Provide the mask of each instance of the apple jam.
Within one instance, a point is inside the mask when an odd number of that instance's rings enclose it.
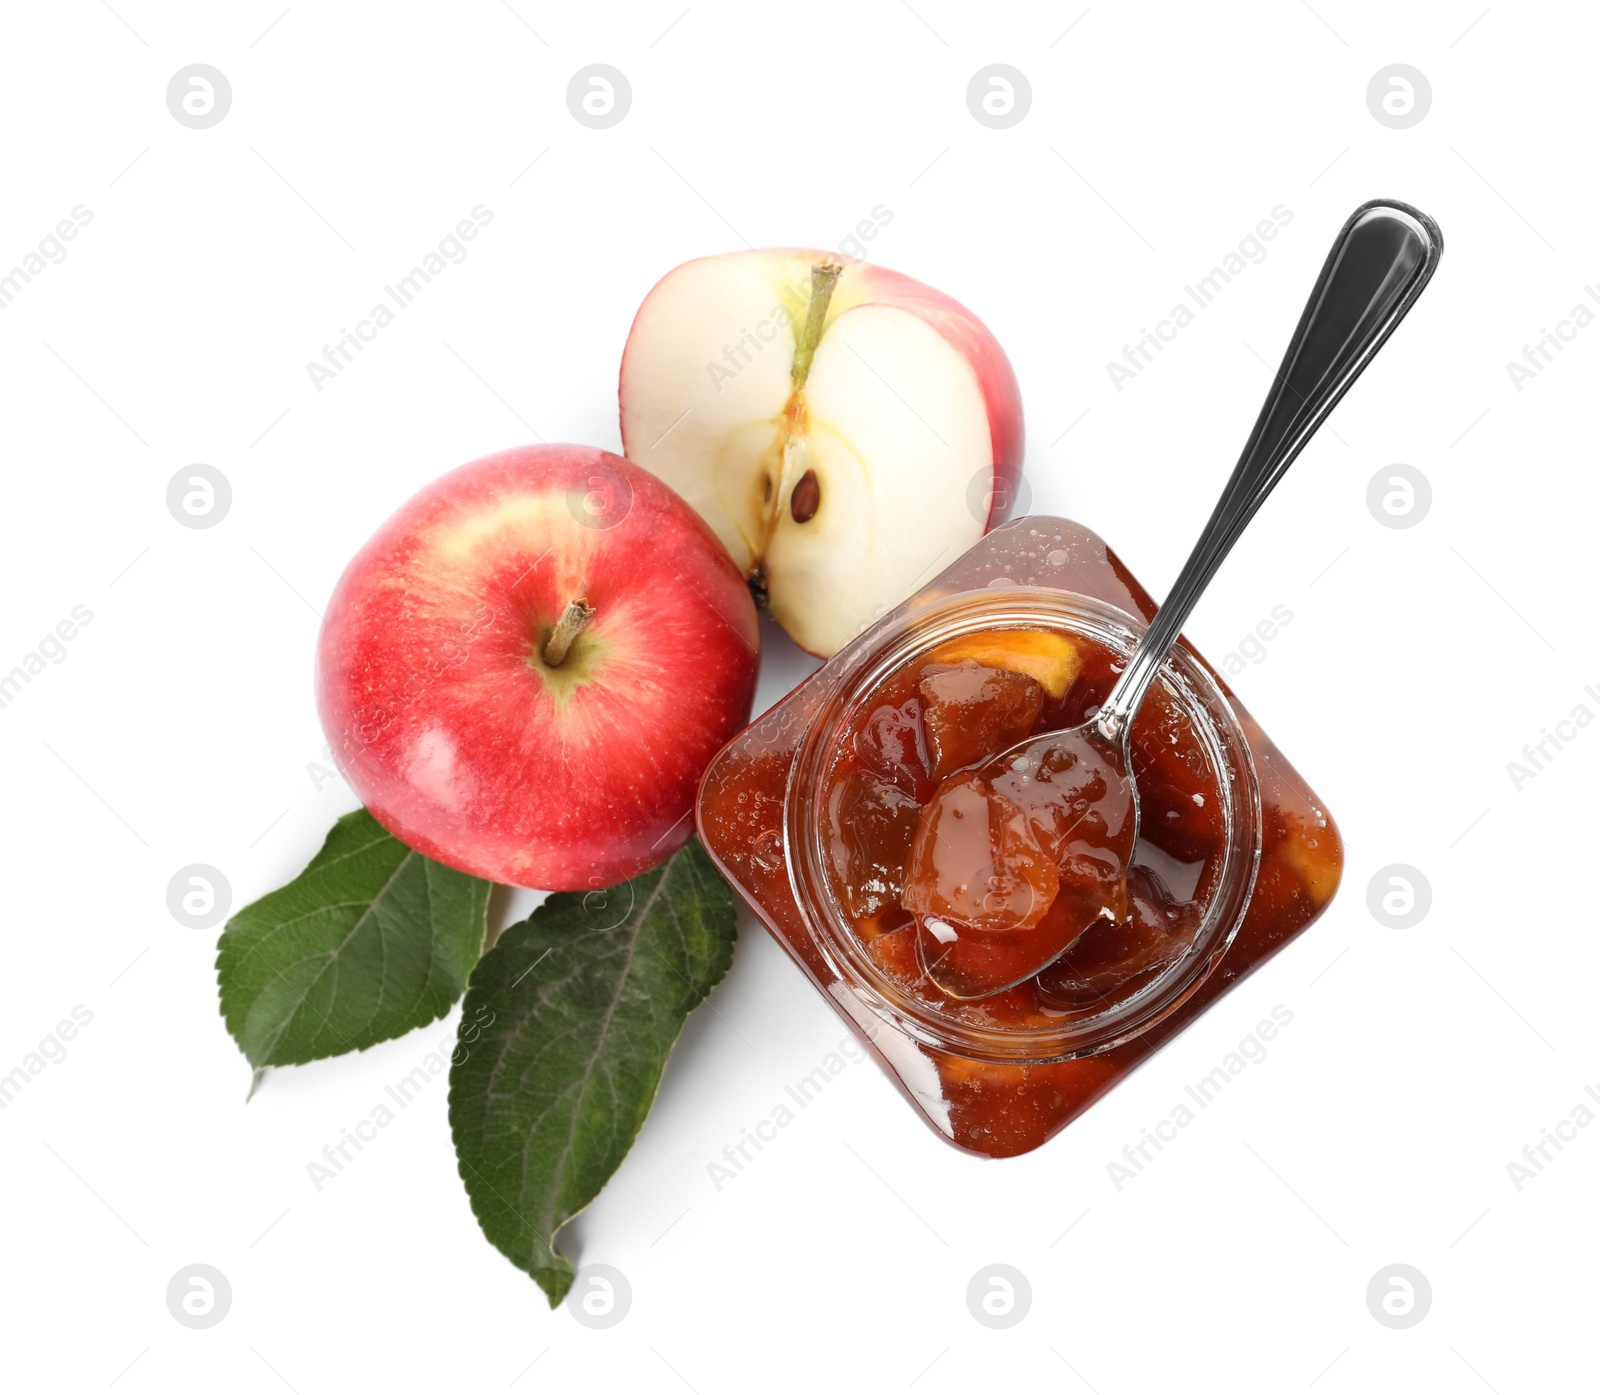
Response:
[[[1314,920],[1339,885],[1341,840],[1320,801],[1205,662],[1182,641],[1169,656],[1129,732],[1141,811],[1120,900],[1039,968],[993,992],[952,994],[936,957],[947,949],[928,921],[937,919],[978,943],[1038,933],[1067,886],[1093,881],[1055,845],[1045,858],[993,826],[962,856],[941,867],[938,846],[917,848],[924,813],[941,787],[959,797],[992,755],[1013,743],[1086,720],[1109,690],[1155,604],[1096,535],[1064,519],[1029,517],[1002,526],[846,648],[725,747],[703,778],[697,816],[705,847],[761,919],[937,1132],[957,1146],[992,1157],[1020,1154],[1041,1145]],[[1094,834],[1073,856],[1094,857]]]
[[[1077,771],[1066,798],[1054,792],[1043,770],[984,772],[993,755],[1034,736],[1076,726],[1092,717],[1122,669],[1122,658],[1094,640],[1057,631],[1018,629],[982,631],[950,641],[899,667],[858,711],[824,780],[830,886],[866,951],[901,990],[985,1026],[1048,1025],[1101,1012],[1113,998],[1133,995],[1190,947],[1222,868],[1227,837],[1218,782],[1190,716],[1164,687],[1153,688],[1129,731],[1132,766],[1143,814],[1136,842],[1121,774]]]

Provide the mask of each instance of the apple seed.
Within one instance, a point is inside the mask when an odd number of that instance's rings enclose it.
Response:
[[[816,514],[820,504],[820,484],[814,469],[808,469],[794,487],[791,496],[791,515],[798,524],[810,521]]]

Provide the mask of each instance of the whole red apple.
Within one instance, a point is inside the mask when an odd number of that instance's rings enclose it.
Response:
[[[431,858],[489,880],[550,890],[584,890],[614,884],[659,863],[688,840],[698,779],[712,756],[749,718],[758,662],[758,620],[745,581],[705,522],[662,482],[616,455],[582,446],[551,445],[508,450],[462,466],[416,494],[358,551],[335,588],[319,640],[317,686],[321,722],[346,777],[371,813],[398,838]]]
[[[803,249],[759,249],[693,260],[671,271],[649,292],[635,318],[623,356],[619,389],[624,453],[663,479],[705,517],[773,615],[803,648],[828,657],[1007,517],[1016,500],[1023,462],[1022,406],[1015,375],[1000,345],[976,315],[950,297],[907,276],[880,267]]]

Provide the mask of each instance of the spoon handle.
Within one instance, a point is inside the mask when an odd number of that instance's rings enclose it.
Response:
[[[1394,200],[1376,200],[1359,207],[1340,231],[1324,265],[1237,466],[1185,566],[1100,711],[1096,723],[1105,737],[1120,739],[1203,590],[1244,529],[1308,441],[1402,319],[1435,271],[1442,249],[1441,231],[1431,217]]]

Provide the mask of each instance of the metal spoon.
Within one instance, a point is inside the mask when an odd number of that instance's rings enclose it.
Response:
[[[1239,462],[1184,568],[1097,714],[1079,727],[1032,737],[945,781],[921,813],[908,868],[906,906],[916,915],[919,956],[928,975],[946,994],[959,999],[983,998],[1026,980],[1055,960],[1098,918],[1120,922],[1125,913],[1126,874],[1138,833],[1139,795],[1130,774],[1129,730],[1134,716],[1204,588],[1273,488],[1410,308],[1434,272],[1442,250],[1441,231],[1430,217],[1400,202],[1379,199],[1356,209],[1333,244]]]

